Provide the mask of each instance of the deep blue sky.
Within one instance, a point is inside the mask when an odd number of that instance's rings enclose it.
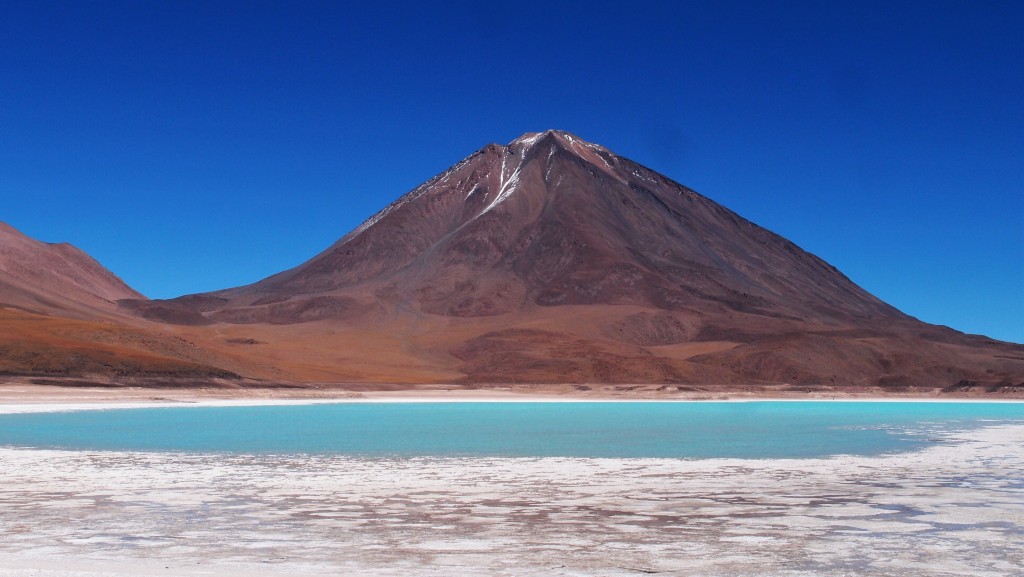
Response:
[[[395,198],[489,142],[506,143],[524,132],[560,127],[660,171],[826,259],[874,294],[922,320],[1024,343],[1024,3],[1020,2],[695,2],[550,2],[388,3],[209,1],[56,2],[0,1],[0,219],[43,241],[71,241],[150,297],[168,297],[249,283],[310,258]]]

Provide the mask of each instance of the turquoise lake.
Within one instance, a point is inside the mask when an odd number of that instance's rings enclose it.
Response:
[[[491,456],[515,457],[710,458],[813,458],[840,454],[873,455],[914,450],[939,442],[944,433],[997,424],[1024,424],[1024,403],[747,402],[741,403],[606,402],[540,403],[443,403],[358,403],[233,407],[181,407],[95,410],[0,415],[0,446],[89,450],[253,454],[335,454],[372,458]]]

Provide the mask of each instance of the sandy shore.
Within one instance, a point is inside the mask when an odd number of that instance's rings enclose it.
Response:
[[[1024,425],[1005,425],[950,435],[924,451],[888,456],[793,460],[735,460],[508,458],[359,459],[342,457],[240,456],[0,449],[0,577],[51,577],[247,575],[501,576],[754,575],[805,577],[826,575],[1003,576],[1018,574],[1024,559]]]
[[[927,395],[875,396],[869,394],[821,395],[774,395],[763,392],[737,392],[714,394],[692,392],[652,396],[610,391],[580,391],[567,387],[545,389],[532,387],[476,389],[437,386],[387,390],[347,390],[342,388],[312,389],[271,388],[263,389],[110,387],[66,387],[0,382],[0,414],[7,413],[117,408],[135,408],[188,405],[197,406],[243,406],[297,404],[381,402],[593,402],[597,401],[642,402],[655,400],[669,402],[725,401],[732,402],[771,401],[946,402],[1024,402],[1024,398],[1008,398],[996,396],[960,397]]]

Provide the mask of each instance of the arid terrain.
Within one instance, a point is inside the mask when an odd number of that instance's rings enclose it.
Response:
[[[427,386],[576,394],[644,396],[742,394],[1024,396],[1024,347],[921,322],[873,297],[828,263],[699,194],[643,166],[565,132],[528,133],[505,146],[490,144],[403,196],[309,261],[251,285],[168,300],[147,300],[79,249],[32,240],[7,225],[0,226],[0,379],[19,385],[97,385],[239,389],[291,388],[342,392]]]

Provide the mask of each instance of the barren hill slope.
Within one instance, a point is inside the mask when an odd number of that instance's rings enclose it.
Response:
[[[53,244],[41,242],[26,236],[7,224],[0,222],[0,303],[21,307],[30,311],[83,318],[92,318],[116,310],[116,301],[123,299],[138,299],[145,298],[80,249],[66,243]]]
[[[0,376],[79,378],[88,376],[133,378],[137,377],[204,380],[237,377],[236,371],[246,372],[246,368],[227,356],[213,352],[178,335],[176,328],[139,321],[118,308],[117,301],[127,299],[143,302],[144,297],[80,249],[66,243],[52,244],[33,239],[0,222]]]

